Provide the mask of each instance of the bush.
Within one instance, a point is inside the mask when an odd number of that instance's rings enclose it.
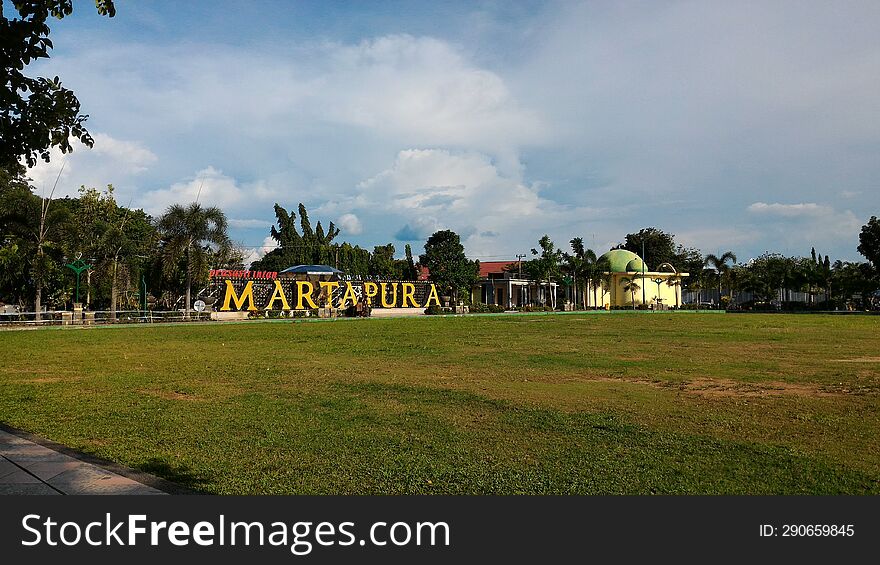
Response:
[[[494,304],[486,304],[479,302],[475,302],[470,305],[469,313],[501,313],[505,311],[505,308],[502,306]]]
[[[551,312],[555,310],[552,307],[548,306],[532,305],[527,305],[520,308],[520,312]]]
[[[440,306],[436,305],[432,305],[425,309],[424,313],[427,315],[438,315],[442,313],[442,310]]]

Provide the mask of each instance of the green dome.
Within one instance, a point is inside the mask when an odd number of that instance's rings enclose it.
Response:
[[[644,265],[644,271],[648,270],[639,256],[633,252],[623,249],[615,249],[603,254],[600,258],[606,258],[610,264],[611,272],[641,272]]]

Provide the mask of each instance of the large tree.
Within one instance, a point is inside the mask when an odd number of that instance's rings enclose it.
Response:
[[[0,168],[0,225],[4,230],[4,242],[10,246],[6,248],[7,261],[12,259],[10,252],[14,251],[27,257],[27,275],[33,290],[35,318],[39,322],[42,316],[43,292],[48,280],[59,273],[63,255],[62,243],[65,238],[64,232],[69,228],[69,215],[66,207],[58,205],[57,201],[53,200],[54,187],[48,198],[38,197],[31,191],[31,187],[19,178]]]
[[[191,294],[193,274],[203,271],[210,249],[227,248],[230,244],[227,234],[227,220],[224,213],[217,207],[203,207],[196,202],[185,206],[177,204],[171,205],[156,224],[161,238],[160,244],[163,261],[166,270],[176,269],[181,260],[185,261],[186,292],[185,317],[189,318],[191,306]]]
[[[20,159],[24,159],[29,166],[35,166],[38,156],[48,162],[51,147],[58,147],[63,153],[72,150],[69,140],[72,136],[87,146],[93,146],[93,140],[83,125],[88,116],[80,114],[80,104],[73,92],[63,87],[59,78],[29,77],[24,74],[25,68],[35,60],[48,58],[53,45],[49,37],[50,29],[47,23],[50,17],[61,19],[73,12],[73,0],[12,0],[17,17],[4,12],[5,2],[0,2],[0,64],[3,73],[0,84],[0,167],[12,172],[21,173]],[[112,17],[116,14],[113,0],[94,0],[98,11],[102,15]]]
[[[859,243],[857,250],[872,263],[875,268],[880,269],[880,221],[876,216],[872,216],[865,226],[863,226],[859,235]]]
[[[366,275],[369,270],[369,251],[344,243],[340,245],[333,242],[341,232],[331,221],[326,232],[320,220],[313,229],[306,208],[301,202],[299,206],[299,231],[297,227],[297,215],[276,203],[274,208],[277,222],[271,228],[270,235],[277,242],[278,247],[270,251],[261,259],[252,264],[253,270],[280,271],[291,266],[305,264],[327,264],[355,275]]]
[[[639,232],[627,234],[624,248],[642,257],[646,264],[656,267],[665,262],[674,264],[676,257],[676,246],[673,235],[654,227],[642,228]]]
[[[420,256],[419,260],[420,264],[428,269],[430,278],[439,288],[442,293],[451,292],[453,297],[457,300],[459,291],[468,291],[479,281],[479,262],[467,259],[459,235],[450,230],[440,230],[430,236],[425,245],[425,253]]]

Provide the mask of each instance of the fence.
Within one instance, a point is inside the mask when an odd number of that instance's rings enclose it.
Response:
[[[698,304],[716,307],[721,303],[721,296],[726,297],[730,295],[730,291],[726,289],[721,294],[718,288],[694,290],[686,289],[682,291],[682,300],[685,305]],[[806,304],[812,304],[824,300],[824,293],[812,294],[800,291],[778,289],[771,298],[771,302],[796,302]],[[754,293],[745,291],[733,292],[733,300],[735,304],[741,304],[759,299]]]
[[[206,321],[210,319],[210,313],[191,310],[189,319],[183,310],[117,310],[115,321],[110,311],[94,311],[84,310],[80,319],[75,321],[72,311],[43,311],[38,321],[36,312],[0,312],[0,326],[16,326],[20,327],[37,326],[68,325],[81,326],[120,324],[155,323],[168,322],[191,322]]]

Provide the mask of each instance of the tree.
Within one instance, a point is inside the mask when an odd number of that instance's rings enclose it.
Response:
[[[396,267],[394,256],[396,250],[393,244],[390,243],[384,246],[374,246],[374,250],[370,258],[370,275],[387,279],[398,279],[402,278],[402,273]]]
[[[302,234],[297,230],[296,213],[290,212],[276,203],[274,207],[276,220],[270,231],[271,237],[278,243],[278,247],[272,250],[250,266],[254,270],[280,271],[291,266],[305,264],[327,264],[353,275],[367,275],[370,268],[369,251],[346,244],[339,245],[334,243],[335,238],[341,233],[332,221],[325,232],[320,220],[313,229],[305,207],[301,202],[298,208],[300,216],[300,227]]]
[[[536,258],[523,263],[523,268],[531,278],[541,282],[546,282],[548,290],[552,289],[551,282],[560,278],[563,261],[563,253],[561,249],[556,249],[553,241],[546,234],[540,238],[539,243],[540,250],[532,247],[531,252]],[[551,306],[555,306],[553,296],[550,297]],[[546,296],[544,302],[546,305]]]
[[[563,254],[562,250],[556,249],[553,241],[546,234],[539,239],[539,249],[531,248],[531,254],[537,258],[527,262],[526,271],[536,280],[549,282],[553,280],[558,279],[561,273],[560,267],[563,260]]]
[[[18,242],[17,248],[29,258],[29,273],[34,291],[34,302],[35,320],[40,321],[42,317],[42,301],[44,286],[50,274],[59,270],[58,265],[63,255],[59,243],[63,236],[62,231],[67,228],[69,215],[66,209],[53,204],[54,186],[48,198],[39,197],[33,194],[27,183],[0,168],[0,179],[3,185],[1,218],[8,234]]]
[[[630,292],[633,311],[636,309],[635,298],[635,293],[641,290],[641,286],[637,281],[635,276],[631,277],[622,277],[621,280],[623,287],[622,287],[624,292]]]
[[[642,228],[638,233],[633,233],[627,234],[623,249],[624,248],[642,257],[645,262],[656,266],[666,262],[674,264],[676,257],[676,246],[674,240],[674,236],[654,227]]]
[[[682,285],[682,281],[681,277],[676,274],[675,275],[668,277],[665,283],[668,286],[672,289],[675,297],[675,305],[676,311],[680,307],[679,298],[679,289]]]
[[[599,289],[603,289],[603,298],[605,293],[606,289],[610,288],[613,280],[610,263],[606,257],[595,258],[595,254],[593,254],[594,259],[588,262],[588,284],[592,290],[593,294],[593,303],[594,307],[598,307],[597,292]]]
[[[859,236],[859,244],[857,248],[858,252],[864,256],[876,269],[880,269],[880,221],[876,216],[872,216],[867,223],[861,229]]]
[[[192,280],[194,271],[201,271],[206,263],[207,251],[213,246],[217,248],[230,246],[227,234],[227,221],[224,213],[217,207],[204,208],[196,202],[185,206],[177,204],[171,205],[156,224],[161,238],[160,246],[165,270],[173,270],[181,259],[185,260],[186,288],[185,317],[190,318]]]
[[[728,289],[730,293],[729,297],[732,301],[732,290],[729,283],[729,276],[732,265],[736,263],[737,259],[736,255],[731,251],[727,251],[719,256],[712,254],[706,255],[704,266],[709,267],[715,271],[718,280],[719,298],[719,303],[722,295],[722,283],[728,282]]]
[[[35,60],[48,58],[53,45],[48,36],[50,31],[47,21],[50,16],[60,20],[73,12],[73,0],[12,0],[18,18],[9,19],[3,10],[5,3],[0,1],[0,58],[3,62],[3,79],[0,83],[0,137],[3,141],[0,151],[0,167],[15,173],[23,172],[19,160],[23,158],[30,167],[35,166],[37,157],[49,161],[49,149],[54,146],[66,153],[72,150],[69,140],[71,136],[90,147],[95,143],[83,125],[89,116],[80,114],[80,104],[73,92],[63,87],[59,78],[27,77],[24,73],[24,68]],[[99,14],[110,17],[115,15],[114,0],[95,0]]]
[[[419,263],[428,269],[430,279],[435,282],[442,292],[451,291],[453,297],[457,300],[459,291],[464,290],[468,291],[479,281],[479,262],[467,259],[459,235],[450,230],[440,230],[431,235],[424,246],[425,253],[419,256]]]
[[[406,280],[416,280],[419,274],[419,270],[414,261],[410,244],[405,244],[405,265],[403,269],[403,278]]]
[[[577,293],[578,289],[582,288],[582,304],[585,309],[587,306],[587,291],[591,286],[594,291],[594,304],[596,287],[592,287],[592,282],[601,272],[598,268],[597,261],[597,256],[593,250],[585,248],[582,238],[576,237],[570,240],[570,243],[573,254],[563,253],[562,257],[566,267],[566,271],[573,277],[575,292],[575,302],[577,302]]]
[[[586,252],[583,243],[583,239],[579,237],[569,240],[573,254],[563,253],[563,260],[565,264],[565,269],[568,275],[572,277],[573,287],[573,301],[576,306],[578,302],[578,291],[586,279],[586,265],[587,261],[585,256]]]

